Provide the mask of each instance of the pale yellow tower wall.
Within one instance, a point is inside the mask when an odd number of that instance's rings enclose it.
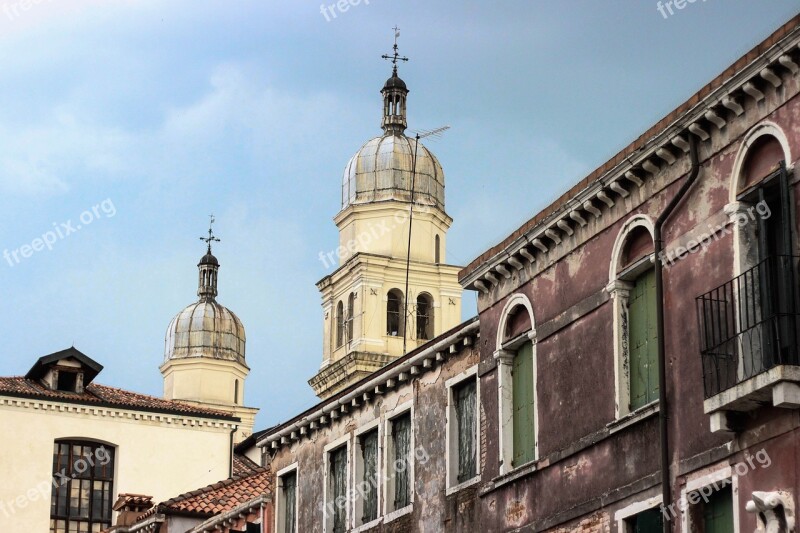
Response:
[[[236,438],[237,443],[252,434],[255,416],[257,409],[244,407],[245,381],[250,370],[239,362],[203,357],[168,360],[160,369],[164,378],[164,398],[168,400],[178,400],[204,407],[229,413],[242,419]]]
[[[394,259],[360,253],[346,268],[341,269],[330,278],[323,289],[324,331],[323,367],[341,359],[349,353],[354,351],[384,354],[395,358],[403,355],[403,339],[402,332],[395,336],[387,332],[387,316],[388,296],[390,289],[405,293],[406,259]],[[408,303],[407,352],[425,343],[428,339],[416,339],[415,300],[421,293],[429,294],[433,302],[433,328],[432,337],[460,324],[462,288],[457,281],[458,267],[411,261],[409,276],[409,293],[412,298]],[[352,339],[348,342],[346,337],[340,346],[337,341],[336,312],[337,304],[341,301],[347,310],[350,293],[355,293],[353,316]]]
[[[408,203],[393,201],[349,206],[334,219],[340,231],[339,247],[337,251],[340,266],[344,264],[356,253],[365,253],[405,259],[408,252],[408,236],[410,212]],[[412,261],[435,263],[446,263],[446,234],[453,220],[439,209],[415,203],[411,225],[412,233],[410,257]],[[439,246],[438,261],[436,250],[438,237]]]

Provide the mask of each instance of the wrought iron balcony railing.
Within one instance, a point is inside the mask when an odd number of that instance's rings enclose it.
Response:
[[[754,267],[728,282],[697,298],[696,303],[699,323],[705,397],[709,398],[780,365],[800,365],[798,350],[800,318],[798,300],[798,256],[772,256],[760,262]]]

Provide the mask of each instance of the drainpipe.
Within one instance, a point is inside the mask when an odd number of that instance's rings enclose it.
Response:
[[[662,258],[664,245],[662,234],[662,228],[674,210],[688,192],[698,177],[699,167],[696,138],[693,134],[689,134],[691,169],[687,178],[678,192],[670,201],[655,223],[654,230],[655,271],[656,279],[656,310],[658,345],[659,395],[659,415],[662,489],[662,509],[669,509],[671,504],[671,489],[669,461],[668,434],[666,361],[664,332],[665,328],[664,311],[663,266]],[[670,533],[672,520],[668,519],[663,522],[663,533]]]
[[[234,435],[238,428],[238,426],[234,424],[232,427],[230,434],[230,450],[229,473],[229,478],[233,478],[233,473],[234,449]]]

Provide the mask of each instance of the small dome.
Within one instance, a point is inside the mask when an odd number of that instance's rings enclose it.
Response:
[[[184,358],[203,357],[235,361],[245,365],[245,329],[239,318],[232,312],[212,299],[191,304],[174,317],[167,330],[165,344],[165,361]]]
[[[383,90],[388,89],[397,88],[407,90],[407,87],[405,83],[402,79],[395,75],[394,75],[388,79],[385,84]]]
[[[411,201],[411,190],[414,148],[416,140],[399,133],[387,133],[365,143],[349,161],[344,171],[342,193],[342,210],[350,205],[392,200]],[[417,151],[416,175],[414,189],[414,201],[434,206],[444,210],[444,172],[438,160],[421,142]]]
[[[216,257],[209,251],[202,257],[198,265],[198,266],[203,265],[208,265],[219,266],[219,263]]]

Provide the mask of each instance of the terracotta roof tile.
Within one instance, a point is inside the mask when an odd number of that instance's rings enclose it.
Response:
[[[0,395],[7,395],[37,399],[60,401],[90,405],[117,407],[137,410],[163,412],[193,416],[235,419],[232,415],[224,412],[195,406],[181,402],[168,400],[93,383],[89,384],[81,394],[67,392],[48,389],[36,381],[22,377],[0,377]]]
[[[234,454],[233,465],[233,476],[244,476],[255,472],[259,469],[259,465],[244,455]]]
[[[269,469],[258,467],[251,474],[237,476],[224,480],[201,489],[189,492],[157,505],[158,512],[173,512],[212,516],[229,511],[262,495],[271,493],[271,473]]]

